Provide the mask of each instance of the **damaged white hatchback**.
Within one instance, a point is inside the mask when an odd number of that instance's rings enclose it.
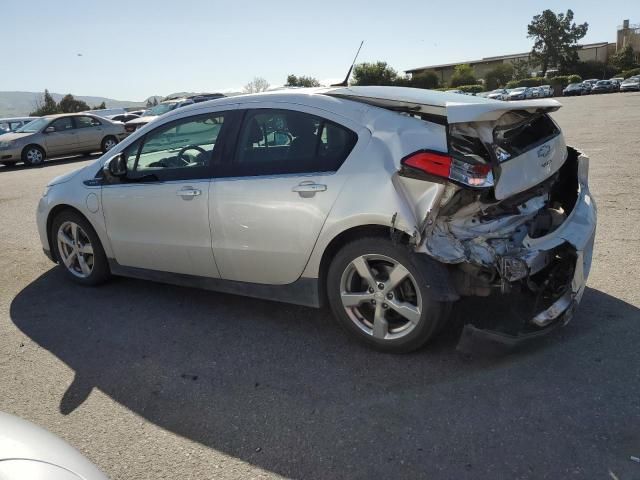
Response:
[[[282,91],[214,100],[173,111],[137,131],[93,164],[50,182],[36,212],[44,252],[64,269],[69,278],[87,286],[100,283],[115,274],[318,307],[328,302],[343,328],[372,347],[394,352],[410,351],[423,345],[451,318],[451,306],[463,297],[506,305],[513,316],[488,308],[490,315],[466,315],[462,339],[467,342],[482,338],[507,345],[541,335],[568,321],[583,294],[591,260],[596,224],[596,208],[587,186],[588,157],[566,145],[560,129],[549,114],[562,106],[554,100],[503,102],[456,94],[396,87],[339,87]]]

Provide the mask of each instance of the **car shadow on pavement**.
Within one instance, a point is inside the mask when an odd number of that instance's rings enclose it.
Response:
[[[638,308],[597,290],[588,289],[572,323],[557,333],[511,355],[498,358],[466,358],[455,352],[456,335],[448,330],[423,350],[406,356],[376,353],[346,338],[327,311],[128,279],[115,279],[100,288],[85,288],[69,283],[58,269],[51,269],[22,290],[12,302],[9,314],[19,329],[74,370],[75,378],[60,401],[60,411],[65,415],[79,407],[95,387],[145,419],[165,429],[281,475],[298,478],[393,478],[437,475],[446,467],[448,479],[465,477],[487,455],[501,454],[496,440],[501,428],[520,432],[521,438],[512,439],[513,447],[528,450],[530,438],[546,427],[546,442],[527,454],[542,462],[565,454],[563,436],[572,434],[552,426],[570,409],[577,421],[593,421],[594,400],[600,393],[598,383],[585,380],[638,361]],[[537,411],[545,411],[530,433],[522,417]],[[566,400],[557,393],[567,388],[573,394]],[[596,423],[612,421],[602,411]]]
[[[22,163],[15,165],[6,166],[0,165],[0,174],[30,169],[44,168],[68,164],[86,161],[94,160],[100,157],[103,153],[97,153],[88,155],[59,157],[45,160],[45,162],[40,165],[34,166],[29,166]]]

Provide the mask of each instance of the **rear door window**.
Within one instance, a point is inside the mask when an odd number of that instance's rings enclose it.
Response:
[[[238,139],[234,165],[234,176],[245,176],[325,172],[332,172],[338,170],[353,148],[357,140],[356,133],[336,123],[321,117],[293,110],[269,109],[248,110],[245,116]]]

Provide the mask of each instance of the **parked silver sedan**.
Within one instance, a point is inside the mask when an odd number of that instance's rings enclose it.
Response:
[[[380,350],[402,352],[419,348],[450,320],[450,307],[463,296],[496,297],[509,304],[487,324],[469,315],[463,338],[489,338],[494,342],[513,343],[545,333],[569,320],[584,291],[590,265],[596,224],[595,204],[588,189],[588,158],[565,143],[561,130],[549,114],[562,106],[551,99],[506,102],[450,93],[398,87],[341,87],[287,90],[216,100],[175,110],[146,125],[93,164],[51,181],[37,207],[37,224],[44,252],[76,283],[95,286],[116,274],[318,307],[328,301],[338,321],[355,337]],[[516,304],[526,315],[510,319],[502,315]]]
[[[53,115],[42,117],[27,124],[13,132],[0,136],[0,164],[12,165],[18,162],[22,162],[27,165],[41,165],[47,157],[74,154],[87,154],[99,151],[106,152],[119,143],[126,135],[123,124],[111,122],[107,119],[84,113]]]

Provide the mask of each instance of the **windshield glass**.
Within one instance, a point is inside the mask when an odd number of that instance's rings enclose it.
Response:
[[[513,92],[520,92],[526,90],[526,87],[518,87],[513,90]]]
[[[44,118],[39,119],[35,120],[28,123],[15,131],[17,133],[32,133],[39,132],[45,125],[49,123],[50,119]]]
[[[168,112],[174,109],[177,105],[177,103],[162,103],[153,107],[145,112],[144,116],[158,116]]]

